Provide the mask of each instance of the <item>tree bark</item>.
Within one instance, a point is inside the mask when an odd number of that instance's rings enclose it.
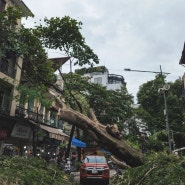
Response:
[[[61,103],[61,107],[57,107],[55,103],[54,107],[60,111],[60,116],[63,120],[75,125],[89,134],[99,145],[99,146],[103,147],[112,153],[115,157],[121,161],[123,161],[128,165],[132,167],[136,167],[142,165],[143,163],[143,155],[141,151],[133,148],[127,144],[126,143],[124,139],[120,139],[120,140],[110,135],[107,131],[105,126],[98,122],[95,117],[91,111],[91,119],[83,114],[72,109],[68,108],[67,108],[65,104],[63,106]]]

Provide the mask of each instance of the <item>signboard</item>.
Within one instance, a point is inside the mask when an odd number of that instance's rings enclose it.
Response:
[[[11,134],[12,137],[25,138],[26,139],[27,138],[28,139],[30,135],[31,129],[32,128],[24,126],[16,124],[15,124]]]

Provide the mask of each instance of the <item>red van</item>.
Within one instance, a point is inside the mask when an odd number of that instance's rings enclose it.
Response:
[[[110,170],[107,163],[106,159],[104,156],[92,155],[87,155],[83,161],[81,166],[80,169],[80,181],[81,185],[84,185],[88,183],[97,182],[101,182],[101,184],[108,185],[109,183],[110,174]]]

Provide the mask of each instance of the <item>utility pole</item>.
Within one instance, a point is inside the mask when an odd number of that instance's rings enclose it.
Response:
[[[165,107],[164,112],[166,125],[166,129],[168,137],[169,151],[170,154],[172,151],[171,143],[170,132],[169,119],[168,115],[168,111],[166,97],[166,91],[168,91],[170,87],[168,84],[165,84],[165,81],[163,77],[164,82],[164,86],[157,91],[163,93],[164,101],[164,105]],[[162,77],[163,73],[165,75],[167,75],[171,73],[163,72],[162,73],[162,69],[160,64],[160,72],[153,71],[137,70],[133,70],[129,68],[125,68],[124,71],[126,71],[131,72],[129,71],[138,72],[145,72],[150,73],[161,74]]]
[[[171,141],[170,132],[169,119],[168,114],[168,110],[166,98],[166,91],[168,91],[170,87],[169,85],[165,84],[165,80],[164,82],[165,86],[164,84],[163,88],[161,88],[162,92],[163,92],[164,102],[165,107],[164,114],[166,117],[165,119],[166,123],[166,129],[168,137],[169,152],[170,153],[172,152]],[[161,75],[163,74],[161,66],[160,67]]]

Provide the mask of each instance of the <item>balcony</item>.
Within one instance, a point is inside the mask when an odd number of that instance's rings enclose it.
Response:
[[[42,123],[52,126],[56,127],[55,126],[57,125],[58,125],[58,124],[55,119],[51,117],[49,120],[44,117],[44,115],[42,113],[31,111],[20,106],[17,106],[15,112],[15,117],[23,118],[26,119],[31,120],[37,123]]]
[[[24,109],[23,107],[19,106],[17,106],[15,112],[15,117],[25,118],[26,119],[34,121],[38,123],[44,123],[43,114],[42,114],[28,110],[29,109]]]
[[[111,84],[115,84],[120,83],[124,85],[126,85],[125,81],[122,75],[110,74],[108,76],[108,83]]]

